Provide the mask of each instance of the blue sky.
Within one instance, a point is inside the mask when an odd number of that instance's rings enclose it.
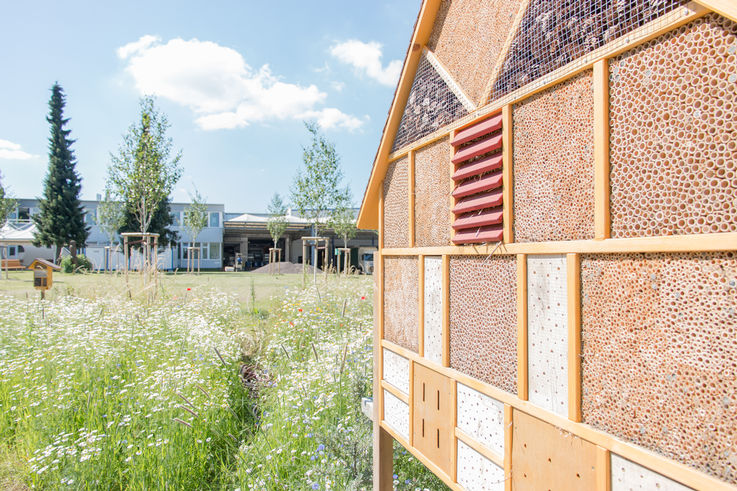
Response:
[[[136,120],[140,95],[151,93],[157,96],[158,106],[168,115],[175,147],[183,150],[184,175],[173,196],[176,201],[186,201],[194,186],[211,202],[224,203],[228,211],[263,211],[274,191],[286,196],[309,138],[301,120],[316,119],[340,153],[346,181],[352,188],[356,204],[361,199],[420,4],[419,0],[399,2],[291,1],[254,2],[248,1],[185,2],[181,1],[71,2],[10,2],[4,5],[0,44],[0,168],[4,184],[17,197],[39,197],[47,164],[47,105],[53,81],[59,81],[67,95],[66,113],[83,182],[82,198],[92,199],[103,190],[109,153],[117,149],[128,126]]]

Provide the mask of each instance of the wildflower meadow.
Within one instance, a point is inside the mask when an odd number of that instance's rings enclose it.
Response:
[[[0,295],[0,487],[55,489],[371,489],[371,422],[360,412],[360,398],[371,395],[372,280],[349,276],[305,289],[290,286],[258,306],[239,301],[239,293],[219,290],[210,280],[206,286],[164,289],[155,297],[138,298],[112,288],[111,294],[80,294],[73,291],[48,298]],[[443,485],[400,447],[395,457],[396,489],[443,489]]]

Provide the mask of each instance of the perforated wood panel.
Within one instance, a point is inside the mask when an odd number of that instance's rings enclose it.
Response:
[[[505,488],[505,480],[504,469],[498,466],[480,454],[460,440],[458,440],[457,447],[457,474],[458,482],[465,490],[472,491],[503,491]]]
[[[409,395],[409,360],[387,349],[383,349],[383,379],[401,391],[405,394]]]
[[[383,391],[384,409],[384,421],[394,430],[405,439],[409,441],[409,406],[390,392],[386,390]]]
[[[504,405],[500,402],[458,382],[457,387],[457,427],[483,445],[494,452],[501,458],[504,454]]]
[[[384,338],[407,349],[417,352],[418,348],[419,327],[418,316],[419,301],[418,294],[418,257],[384,257]]]
[[[512,485],[514,490],[549,490],[553,491],[586,490],[596,489],[596,446],[556,427],[519,411],[515,410],[513,414]]]
[[[417,363],[414,369],[414,406],[413,422],[414,434],[414,446],[449,476],[451,468],[452,423],[449,417],[452,413],[452,388],[450,379]]]
[[[691,489],[653,471],[621,457],[615,454],[611,454],[611,491],[649,491],[653,490],[662,491],[687,491]]]
[[[528,318],[528,380],[529,400],[533,403],[563,416],[568,416],[568,372],[567,365],[568,343],[568,333],[566,257],[561,255],[532,255],[527,258]]]
[[[439,364],[442,364],[442,342],[443,338],[442,329],[442,321],[443,317],[442,308],[443,304],[442,299],[442,258],[439,256],[425,256],[424,262],[424,357]]]

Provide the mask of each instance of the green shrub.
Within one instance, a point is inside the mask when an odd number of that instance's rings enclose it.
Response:
[[[85,271],[90,271],[94,268],[91,262],[84,254],[77,254],[77,265],[75,269],[71,256],[64,257],[61,262],[61,268],[62,272],[67,273],[73,273]]]

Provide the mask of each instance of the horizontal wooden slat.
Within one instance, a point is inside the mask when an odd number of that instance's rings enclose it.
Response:
[[[473,213],[456,218],[452,226],[454,230],[459,230],[497,224],[501,223],[503,218],[503,211],[501,207],[490,209],[486,209],[482,211]]]
[[[459,181],[472,176],[481,174],[501,168],[503,161],[503,157],[501,153],[498,153],[476,161],[470,164],[465,165],[458,168],[453,175],[454,181]]]
[[[453,158],[452,163],[457,164],[492,151],[499,149],[502,143],[502,135],[500,133],[489,137],[489,138],[473,144],[457,152]]]
[[[476,197],[465,198],[459,201],[453,209],[453,213],[457,215],[463,213],[499,206],[502,202],[502,190],[501,189]]]
[[[496,173],[487,175],[479,179],[467,181],[460,185],[451,193],[454,198],[459,198],[476,194],[498,188],[502,185],[502,175],[501,171]]]
[[[454,244],[480,243],[501,241],[503,236],[503,226],[499,225],[493,225],[495,226],[483,227],[473,230],[473,229],[461,231],[454,236],[452,240]]]
[[[474,126],[458,131],[455,136],[451,141],[451,146],[457,146],[487,134],[491,133],[500,129],[502,124],[502,117],[500,113],[490,118],[474,125]]]

